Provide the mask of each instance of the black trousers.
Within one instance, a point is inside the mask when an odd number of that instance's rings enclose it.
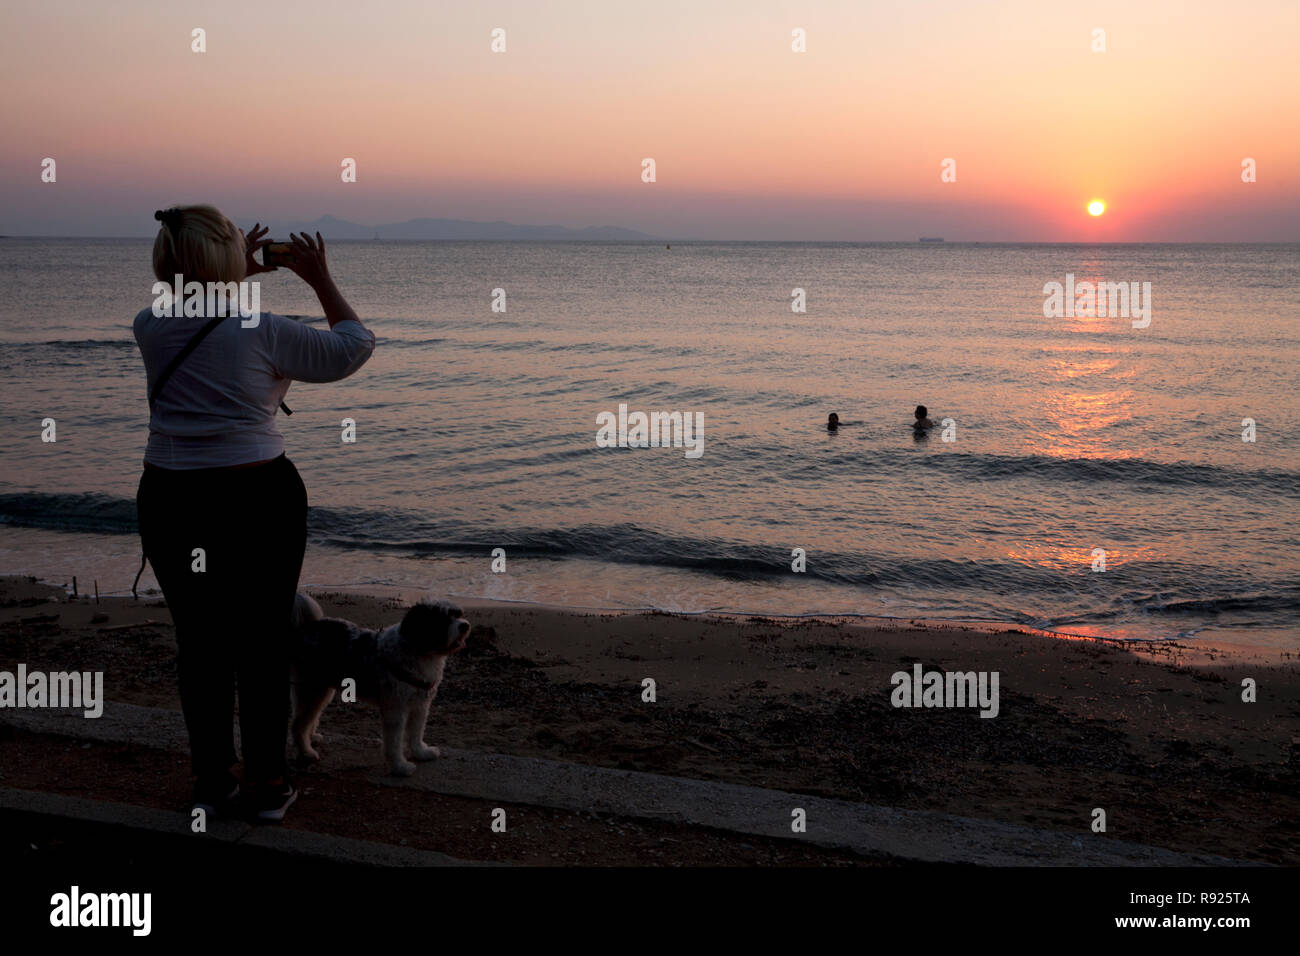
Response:
[[[306,489],[294,465],[283,455],[271,462],[248,468],[189,470],[144,469],[136,496],[142,545],[173,616],[177,636],[179,689],[192,753],[193,769],[200,782],[224,779],[238,761],[234,745],[234,701],[237,687],[245,782],[255,785],[281,777],[286,769],[285,749],[289,709],[289,622],[305,549],[307,505]]]

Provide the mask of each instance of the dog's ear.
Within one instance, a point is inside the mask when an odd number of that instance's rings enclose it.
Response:
[[[439,637],[436,633],[438,621],[441,615],[439,609],[426,603],[421,602],[414,605],[408,610],[401,623],[399,629],[402,637],[410,641],[424,642]]]

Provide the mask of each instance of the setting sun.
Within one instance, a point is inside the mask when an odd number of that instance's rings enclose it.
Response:
[[[1106,207],[1104,202],[1100,200],[1092,200],[1088,205],[1087,210],[1090,215],[1096,217],[1102,215],[1104,212]]]

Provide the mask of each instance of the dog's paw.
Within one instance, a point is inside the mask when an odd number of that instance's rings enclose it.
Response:
[[[399,777],[405,777],[410,776],[416,771],[416,764],[409,761],[403,760],[392,764],[391,771],[391,775]]]
[[[319,762],[321,758],[319,752],[311,747],[300,747],[298,757],[299,761],[313,764]]]
[[[439,747],[433,746],[427,746],[421,742],[413,746],[411,752],[412,759],[419,761],[426,761],[438,759],[441,756]]]

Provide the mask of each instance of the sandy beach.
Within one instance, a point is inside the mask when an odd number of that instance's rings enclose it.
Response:
[[[848,623],[587,613],[529,606],[483,605],[467,609],[477,639],[452,660],[429,723],[430,743],[757,786],[909,809],[924,809],[1087,835],[1094,807],[1106,810],[1108,837],[1167,848],[1284,865],[1300,861],[1300,673],[1293,655],[1229,653],[1187,644],[1161,644],[1138,652],[1112,643],[950,627],[877,628]],[[0,669],[103,671],[106,709],[116,702],[180,709],[174,681],[174,636],[168,611],[158,594],[96,600],[29,579],[7,578],[0,585]],[[190,785],[186,760],[138,746],[79,748],[55,738],[10,731],[0,741],[5,785],[180,808]],[[373,794],[361,775],[330,768],[330,736],[377,736],[377,718],[368,708],[333,706],[324,717],[324,761],[301,772],[306,792],[290,822],[356,836],[360,826],[331,811],[371,796],[377,809],[364,826],[367,839],[411,839],[444,852],[465,852],[476,838],[409,820],[398,793]],[[865,861],[834,852],[723,839],[634,824],[616,840],[606,825],[569,829],[562,840],[509,862],[625,862],[844,863]],[[890,705],[893,673],[929,670],[998,672],[1000,695],[997,717],[985,720],[972,708],[898,708]],[[416,596],[315,592],[326,613],[373,626],[394,622]],[[1258,702],[1242,702],[1242,679],[1256,681]],[[645,679],[655,681],[656,702],[642,701]],[[487,858],[501,849],[472,846]]]

